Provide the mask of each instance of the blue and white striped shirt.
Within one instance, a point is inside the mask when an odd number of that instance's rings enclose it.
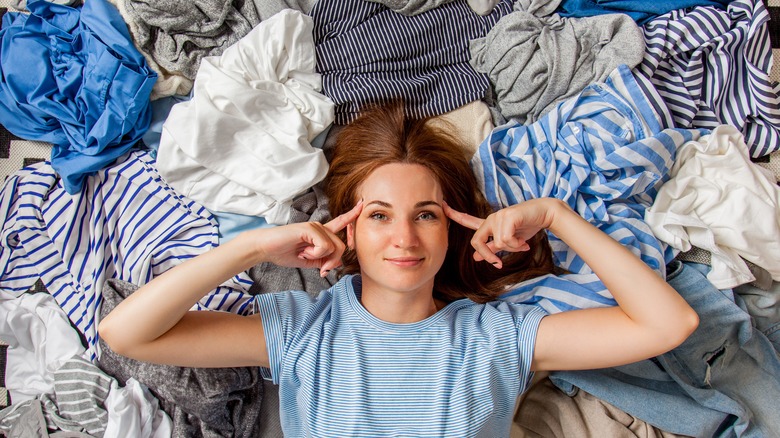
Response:
[[[565,101],[535,123],[524,126],[514,122],[495,128],[472,158],[472,167],[489,202],[497,209],[535,198],[552,197],[563,200],[588,221],[624,245],[663,277],[666,264],[676,254],[657,239],[644,219],[644,212],[652,203],[658,190],[668,176],[677,148],[686,141],[699,138],[699,130],[661,129],[661,115],[656,113],[658,96],[648,96],[638,85],[627,66],[621,66],[612,73],[605,82],[589,85],[578,95]],[[550,313],[579,308],[610,306],[616,304],[608,290],[581,258],[556,236],[549,234],[555,263],[573,273],[561,276],[546,276],[524,282],[503,297],[516,302],[537,303]]]
[[[101,291],[107,278],[117,278],[140,285],[180,263],[218,245],[217,225],[205,208],[178,194],[165,183],[155,169],[153,159],[145,152],[135,151],[129,153],[96,174],[86,178],[82,190],[72,196],[66,192],[61,179],[46,161],[19,170],[8,178],[0,193],[0,268],[0,293],[3,298],[11,298],[28,291],[39,278],[80,332],[84,334],[93,358],[97,341],[96,324],[96,310],[102,301]],[[234,277],[201,300],[196,307],[248,313],[251,296],[245,293],[253,281],[243,273]]]
[[[388,323],[373,316],[360,303],[361,284],[359,276],[346,276],[315,299],[303,291],[258,295],[256,301],[263,322],[273,381],[280,385],[280,410],[283,430],[286,436],[340,437],[345,436],[508,437],[517,396],[524,392],[531,377],[530,368],[538,326],[545,313],[539,307],[499,302],[480,305],[466,299],[455,301],[425,320],[407,324]]]
[[[672,118],[664,122],[667,127],[712,129],[723,124],[735,126],[743,133],[752,157],[764,156],[780,149],[780,84],[770,78],[772,66],[772,51],[768,28],[769,14],[762,0],[733,0],[725,10],[710,6],[676,10],[650,21],[643,26],[646,43],[646,52],[643,62],[633,70],[641,86],[646,89],[655,88],[670,110]]]

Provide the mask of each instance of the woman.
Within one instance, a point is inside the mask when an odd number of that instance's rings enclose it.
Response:
[[[373,107],[339,134],[326,185],[334,219],[326,224],[304,223],[251,231],[163,274],[133,293],[100,323],[99,333],[115,352],[141,360],[184,366],[267,366],[279,387],[283,431],[289,436],[507,436],[515,402],[525,388],[534,370],[568,370],[616,366],[658,355],[680,344],[697,327],[697,315],[667,283],[621,245],[589,224],[560,200],[538,198],[491,214],[480,195],[468,164],[451,139],[430,129],[423,121],[407,120],[400,105]],[[572,311],[548,316],[538,307],[492,301],[508,284],[552,270],[543,230],[554,232],[587,262],[616,298],[619,307]],[[289,267],[318,268],[323,276],[343,264],[344,275],[335,286],[313,299],[303,292],[285,292],[257,296],[257,313],[247,317],[227,313],[187,311],[204,295],[236,273],[265,261]]]

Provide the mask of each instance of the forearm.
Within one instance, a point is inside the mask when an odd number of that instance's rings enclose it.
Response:
[[[586,221],[582,217],[567,206],[554,209],[554,217],[549,230],[562,240],[583,259],[602,281],[628,317],[633,321],[643,326],[660,330],[675,329],[667,322],[677,322],[687,327],[690,322],[695,326],[696,315],[678,293],[657,273],[651,269],[638,257],[632,253],[627,248]]]
[[[167,332],[178,323],[194,304],[209,292],[236,274],[264,261],[265,256],[255,243],[260,239],[264,230],[254,230],[245,233],[224,245],[212,249],[171,269],[144,285],[118,305],[115,309],[100,322],[99,330],[102,337],[111,343],[138,345],[153,341]]]

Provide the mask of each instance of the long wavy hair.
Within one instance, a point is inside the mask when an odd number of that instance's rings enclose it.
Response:
[[[456,138],[441,129],[434,128],[423,119],[413,119],[406,116],[402,102],[395,101],[390,103],[373,105],[363,110],[358,118],[338,132],[324,186],[331,216],[335,217],[351,209],[359,199],[357,193],[362,183],[375,169],[391,163],[416,164],[429,168],[442,187],[444,199],[452,208],[479,217],[487,217],[493,210],[482,194],[464,151]],[[552,254],[545,232],[540,232],[529,241],[531,251],[503,255],[503,269],[497,269],[485,261],[476,262],[472,257],[474,250],[470,243],[474,231],[453,223],[448,232],[448,249],[442,266],[434,280],[434,296],[447,302],[466,297],[476,302],[483,303],[494,300],[508,287],[524,280],[557,271],[552,262]],[[355,251],[347,251],[343,256],[341,275],[361,272]],[[340,237],[345,238],[345,230]]]

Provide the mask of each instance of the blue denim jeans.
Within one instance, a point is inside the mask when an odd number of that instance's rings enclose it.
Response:
[[[560,388],[571,395],[580,388],[665,431],[699,437],[780,437],[780,356],[767,336],[755,328],[749,314],[737,304],[732,290],[718,290],[706,279],[709,266],[675,261],[667,267],[667,280],[695,310],[700,318],[700,326],[684,343],[666,354],[625,366],[598,370],[551,373],[551,380]]]
[[[736,301],[752,316],[757,329],[766,335],[773,344],[776,350],[780,353],[780,282],[773,281],[768,289],[766,290],[747,284],[738,286],[734,289]]]

